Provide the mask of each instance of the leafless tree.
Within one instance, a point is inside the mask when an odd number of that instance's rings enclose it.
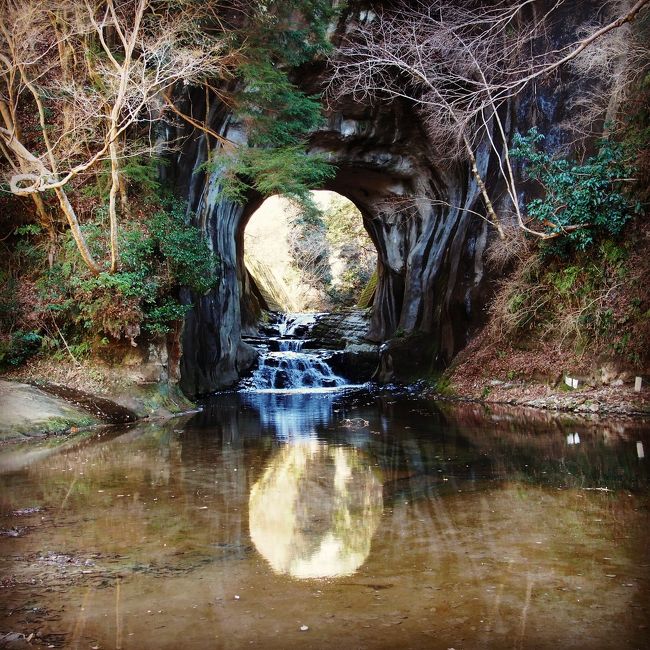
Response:
[[[6,162],[3,174],[15,195],[32,196],[40,206],[43,192],[54,191],[84,262],[95,275],[103,268],[90,251],[68,192],[78,179],[97,170],[102,161],[110,161],[111,179],[109,202],[111,272],[119,268],[117,197],[122,187],[122,210],[126,207],[120,170],[124,158],[154,151],[153,139],[133,138],[151,132],[152,125],[164,119],[170,95],[177,85],[197,84],[226,74],[233,53],[226,48],[225,35],[218,29],[202,30],[202,22],[211,17],[208,3],[196,2],[179,3],[163,0],[55,0],[46,4],[36,0],[1,0],[0,7],[0,148]]]
[[[489,220],[504,239],[505,233],[477,164],[477,148],[486,141],[497,156],[501,175],[521,229],[544,239],[561,234],[534,230],[526,222],[520,210],[514,172],[508,152],[508,129],[504,121],[509,101],[537,79],[548,76],[563,65],[573,64],[598,75],[614,61],[625,59],[625,70],[641,71],[632,61],[644,48],[635,43],[628,29],[627,39],[611,38],[614,32],[629,24],[649,4],[650,0],[638,0],[632,3],[618,0],[605,1],[605,10],[580,29],[578,38],[557,50],[545,46],[545,32],[551,20],[565,0],[556,0],[542,13],[536,0],[506,0],[493,4],[431,0],[427,2],[402,2],[391,9],[367,13],[347,35],[331,59],[332,75],[328,90],[335,99],[351,96],[364,102],[401,97],[413,102],[420,110],[438,155],[467,160],[484,201]],[[611,82],[617,82],[619,98],[623,93],[630,76],[621,74]]]

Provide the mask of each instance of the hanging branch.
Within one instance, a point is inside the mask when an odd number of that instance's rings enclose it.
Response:
[[[154,154],[156,145],[138,143],[136,133],[163,120],[166,112],[161,109],[161,96],[169,95],[177,84],[201,84],[208,79],[222,77],[236,59],[221,32],[209,34],[201,28],[201,21],[215,12],[198,0],[180,4],[170,0],[125,0],[118,4],[111,0],[54,0],[50,4],[36,0],[4,0],[0,22],[0,94],[2,98],[0,136],[3,152],[9,163],[2,171],[11,192],[21,196],[39,196],[52,189],[65,215],[82,258],[92,273],[100,273],[103,267],[92,255],[84,238],[78,216],[68,195],[74,181],[107,159],[110,163],[109,221],[110,273],[119,268],[117,196],[119,192],[123,213],[126,208],[121,163],[125,157]],[[20,123],[29,119],[34,107],[38,115],[41,139],[23,138]],[[68,130],[57,139],[51,139],[51,132],[60,131],[60,114]]]
[[[372,102],[382,98],[404,98],[413,103],[422,114],[432,142],[440,155],[453,159],[466,159],[482,196],[489,219],[503,239],[503,229],[477,165],[477,150],[481,142],[486,142],[497,156],[499,172],[515,210],[518,226],[522,231],[543,239],[555,238],[571,229],[590,227],[586,223],[548,232],[533,229],[526,224],[520,209],[514,171],[510,160],[508,134],[499,112],[504,103],[522,90],[532,81],[547,75],[574,60],[588,48],[595,48],[606,35],[632,21],[650,4],[650,0],[638,0],[620,16],[557,52],[531,53],[551,18],[565,0],[557,0],[542,16],[526,21],[521,12],[533,4],[534,0],[474,7],[448,0],[431,0],[414,4],[402,2],[392,10],[379,11],[371,20],[361,21],[347,34],[330,60],[332,74],[328,87],[328,95],[336,100],[351,97],[362,102]],[[627,55],[634,59],[642,49],[631,38],[610,56]],[[614,8],[619,5],[611,1],[605,3]]]

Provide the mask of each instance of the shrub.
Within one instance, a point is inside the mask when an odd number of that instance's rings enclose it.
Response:
[[[115,273],[103,272],[95,276],[91,275],[82,264],[71,236],[67,235],[60,255],[53,267],[43,273],[38,282],[39,293],[44,303],[44,311],[66,328],[73,340],[90,336],[134,339],[143,331],[153,335],[160,335],[170,331],[173,322],[182,319],[191,305],[180,304],[179,293],[181,287],[188,287],[195,293],[204,294],[217,284],[217,260],[196,228],[185,223],[185,209],[182,203],[171,201],[140,221],[132,221],[120,232],[121,268]],[[84,228],[90,246],[99,245],[100,229],[91,224]]]
[[[540,148],[545,137],[534,128],[525,136],[516,133],[511,155],[522,160],[526,177],[540,184],[544,192],[543,197],[530,200],[526,206],[527,214],[549,233],[558,233],[562,236],[553,240],[549,247],[552,252],[565,253],[572,247],[578,250],[584,250],[603,237],[614,237],[620,234],[624,226],[633,214],[640,214],[642,207],[626,190],[626,186],[635,175],[634,155],[630,147],[609,138],[600,141],[598,153],[581,164],[565,158],[554,158]]]
[[[640,243],[632,239],[624,245],[607,238],[588,252],[577,252],[572,255],[570,265],[561,257],[542,259],[539,254],[533,254],[519,266],[511,276],[504,279],[491,307],[495,334],[517,345],[524,341],[534,344],[552,340],[560,347],[571,343],[579,356],[585,352],[614,354],[619,360],[639,366],[644,356],[643,311],[647,302],[644,282],[645,266],[639,264],[639,255],[634,248]]]
[[[18,330],[0,339],[0,367],[13,367],[21,365],[25,361],[38,352],[41,346],[42,337],[37,332]]]

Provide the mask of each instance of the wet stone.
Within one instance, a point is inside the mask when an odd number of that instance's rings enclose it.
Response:
[[[274,375],[273,387],[280,389],[288,387],[290,383],[289,377],[288,373],[284,370],[280,370]]]

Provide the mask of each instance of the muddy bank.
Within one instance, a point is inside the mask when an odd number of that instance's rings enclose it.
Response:
[[[121,424],[135,421],[139,418],[134,411],[123,406],[113,401],[77,389],[46,382],[35,382],[34,386],[45,392],[56,397],[60,398],[92,413],[99,419],[111,424]]]
[[[591,386],[575,389],[553,387],[546,384],[520,381],[503,381],[494,379],[445,385],[442,390],[433,389],[427,392],[428,396],[449,401],[472,402],[527,407],[560,412],[569,412],[584,415],[626,416],[650,418],[650,392],[646,386],[640,392],[636,392],[632,386]]]

